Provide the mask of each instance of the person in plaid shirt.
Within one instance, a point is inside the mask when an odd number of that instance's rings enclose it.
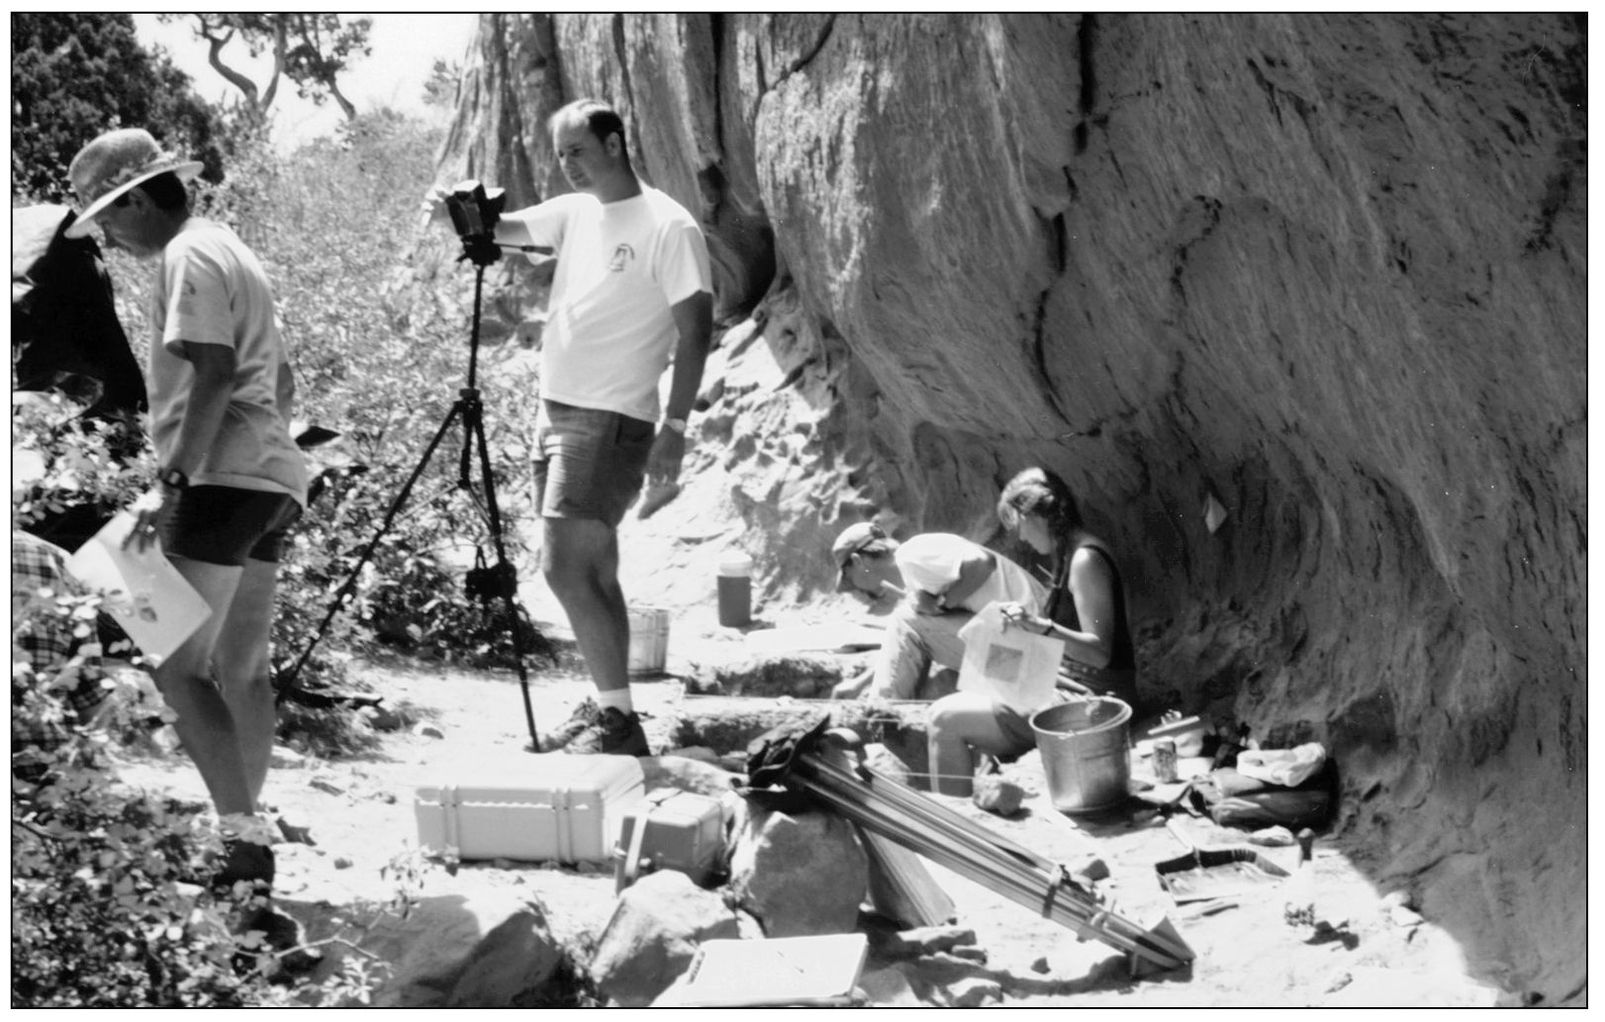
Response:
[[[98,654],[83,651],[84,642],[75,638],[72,616],[56,604],[56,596],[81,594],[81,589],[66,572],[64,550],[26,532],[12,531],[11,596],[13,655],[13,711],[11,728],[14,772],[31,780],[43,775],[36,752],[52,750],[67,739],[65,724],[37,719],[33,714],[18,714],[15,709],[30,690],[57,688],[53,683],[67,671],[75,671],[79,682],[63,692],[66,724],[89,722],[104,699]]]

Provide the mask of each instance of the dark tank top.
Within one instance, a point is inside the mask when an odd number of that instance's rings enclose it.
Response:
[[[1113,580],[1112,600],[1115,610],[1110,662],[1103,668],[1097,668],[1075,659],[1068,651],[1061,662],[1061,678],[1067,677],[1101,694],[1113,695],[1131,704],[1135,697],[1135,664],[1133,644],[1128,626],[1126,604],[1121,577],[1113,556],[1099,539],[1084,535],[1063,559],[1055,576],[1046,611],[1048,617],[1056,623],[1072,630],[1082,631],[1074,601],[1068,589],[1068,574],[1075,554],[1083,549],[1092,549],[1105,560]]]

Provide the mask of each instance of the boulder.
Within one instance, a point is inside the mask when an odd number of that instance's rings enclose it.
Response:
[[[1020,785],[1000,775],[989,774],[976,777],[973,782],[972,801],[977,807],[997,815],[1007,817],[1019,811],[1024,799],[1024,792]]]
[[[916,988],[917,971],[903,963],[894,963],[883,967],[867,970],[861,975],[858,987],[864,994],[871,1005],[878,1007],[916,1007],[925,1006],[929,1003],[921,998]]]
[[[620,894],[615,910],[601,935],[590,965],[590,975],[601,995],[619,1006],[636,1007],[647,1006],[684,972],[702,940],[740,937],[740,924],[736,913],[718,893],[701,889],[682,873],[667,870],[643,877]]]
[[[674,755],[666,755],[655,757],[640,757],[645,791],[649,792],[666,788],[719,797],[731,792],[734,784],[742,778],[717,764],[700,759]]]
[[[970,1008],[1001,1003],[1003,996],[1002,986],[997,980],[985,977],[973,976],[959,979],[948,987],[945,992],[949,1007]]]
[[[519,928],[535,930],[537,914],[544,921],[544,908],[532,901],[521,902],[502,895],[458,896],[433,896],[418,898],[406,915],[383,914],[363,937],[363,949],[390,967],[390,978],[375,994],[373,1004],[379,1007],[443,1007],[457,992],[457,985],[486,935],[497,931],[504,923],[523,917],[499,940],[515,940]],[[497,958],[488,946],[481,960],[488,962]]]
[[[891,932],[877,936],[873,944],[876,958],[887,959],[912,958],[974,945],[977,939],[974,929],[953,925],[938,925]]]
[[[445,1007],[520,1007],[562,1003],[567,990],[554,989],[554,983],[569,974],[562,970],[571,969],[567,953],[552,936],[545,908],[538,900],[532,899],[486,935],[470,952],[445,1000]]]
[[[417,721],[410,711],[404,706],[389,706],[381,704],[361,707],[358,711],[358,715],[369,724],[372,729],[383,732],[398,732],[412,727]]]
[[[807,811],[794,814],[760,809],[747,802],[745,818],[737,830],[731,861],[730,890],[739,905],[759,920],[767,938],[851,932],[855,927],[868,882],[867,858],[847,821],[831,813]]]
[[[873,742],[866,745],[863,750],[864,764],[871,769],[905,785],[912,786],[914,782],[911,772],[906,762],[890,750],[884,743]]]

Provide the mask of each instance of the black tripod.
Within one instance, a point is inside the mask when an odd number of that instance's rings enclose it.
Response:
[[[476,382],[480,336],[482,285],[486,267],[500,256],[499,250],[488,236],[465,238],[463,259],[472,260],[476,270],[469,364],[466,385],[388,509],[383,521],[339,590],[329,610],[280,689],[279,701],[294,689],[296,679],[316,645],[355,586],[357,578],[406,501],[443,439],[460,418],[467,433],[459,464],[458,488],[472,493],[471,464],[477,454],[496,563],[490,568],[477,567],[468,573],[467,592],[485,601],[500,597],[511,625],[515,660],[532,751],[540,751],[524,660],[525,646],[519,613],[515,601],[517,585],[516,571],[506,557],[501,522],[483,421],[483,408]]]

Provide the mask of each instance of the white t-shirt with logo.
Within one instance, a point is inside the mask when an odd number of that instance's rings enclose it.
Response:
[[[1018,602],[1032,613],[1040,613],[1048,591],[1031,576],[1027,570],[1012,560],[958,535],[941,533],[926,533],[914,536],[899,545],[894,555],[905,582],[910,589],[941,593],[959,579],[961,564],[978,550],[990,553],[995,562],[994,571],[980,586],[956,607],[976,613],[993,601]]]
[[[679,338],[670,307],[700,292],[711,292],[711,268],[705,240],[693,216],[666,194],[643,183],[641,195],[605,204],[585,193],[571,193],[504,216],[498,239],[556,249],[557,267],[551,290],[540,365],[542,398],[581,407],[607,410],[655,423],[659,414],[658,384]]]

